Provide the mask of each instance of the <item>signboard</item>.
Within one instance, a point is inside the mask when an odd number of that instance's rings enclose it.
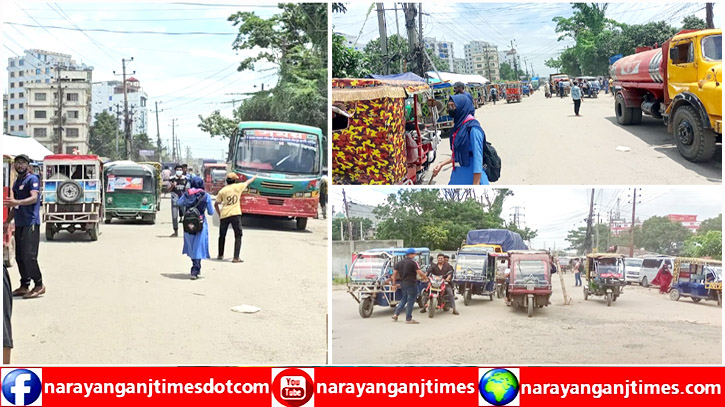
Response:
[[[113,192],[116,190],[135,190],[139,191],[143,189],[143,177],[121,177],[109,176],[108,179],[107,192]]]
[[[619,59],[620,59],[624,56],[622,54],[618,54],[609,58],[609,65],[611,65]]]
[[[153,156],[155,152],[155,150],[139,150],[139,155],[146,156]]]

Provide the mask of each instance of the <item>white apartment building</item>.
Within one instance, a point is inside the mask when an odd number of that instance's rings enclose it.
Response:
[[[17,57],[8,58],[8,115],[7,124],[9,133],[15,135],[27,135],[26,122],[26,104],[28,100],[25,85],[32,83],[43,83],[48,84],[54,81],[56,77],[56,66],[61,66],[70,69],[88,69],[84,66],[80,66],[72,59],[71,55],[36,49],[24,50],[24,55]]]
[[[465,59],[463,58],[454,58],[453,63],[452,72],[459,74],[466,74],[466,68]]]
[[[95,123],[95,116],[103,111],[107,112],[118,120],[120,132],[124,131],[123,123],[124,113],[124,103],[123,82],[119,80],[110,81],[96,82],[92,84],[91,122]],[[128,104],[132,135],[141,134],[143,133],[148,134],[148,109],[147,105],[148,97],[141,86],[140,82],[135,77],[129,77],[126,82]]]
[[[464,49],[466,73],[471,74],[476,74],[481,75],[493,82],[501,80],[500,73],[500,60],[497,46],[488,43],[484,41],[472,41],[464,45]]]
[[[46,82],[42,81],[25,84],[26,101],[25,107],[26,115],[25,119],[27,133],[50,150],[54,152],[86,154],[88,150],[88,141],[90,126],[90,116],[92,69],[67,70],[63,69],[60,73],[61,79],[60,83],[61,93],[59,102],[58,83],[53,81]],[[59,107],[61,112],[61,139],[58,135],[58,115]]]
[[[449,71],[453,71],[455,67],[454,59],[455,59],[453,46],[454,46],[453,42],[441,41],[437,41],[435,37],[424,37],[424,45],[426,49],[432,49],[434,54],[443,60],[447,62],[449,67]]]

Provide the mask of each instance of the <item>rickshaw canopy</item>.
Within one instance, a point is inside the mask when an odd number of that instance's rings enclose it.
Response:
[[[371,100],[383,98],[405,98],[418,93],[430,90],[430,86],[424,82],[406,80],[349,78],[332,80],[332,100],[335,102],[345,102]]]

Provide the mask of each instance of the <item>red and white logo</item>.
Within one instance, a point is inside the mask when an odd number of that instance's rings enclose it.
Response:
[[[272,406],[287,407],[314,406],[314,384],[313,380],[314,376],[314,369],[286,368],[288,369],[276,368],[272,368]]]

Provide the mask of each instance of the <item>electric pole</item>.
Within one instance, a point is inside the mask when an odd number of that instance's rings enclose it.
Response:
[[[172,160],[176,163],[178,163],[177,156],[177,148],[176,150],[177,142],[175,134],[176,120],[175,118],[174,118],[171,125],[172,129]]]
[[[407,32],[409,49],[409,57],[411,61],[416,55],[416,50],[418,50],[418,35],[416,31],[415,22],[415,18],[417,15],[417,11],[414,3],[402,3],[402,6],[405,18],[405,24]],[[421,71],[415,73],[423,76]]]
[[[381,49],[383,64],[383,74],[387,76],[390,72],[389,64],[390,60],[388,53],[387,42],[387,33],[385,19],[385,12],[384,8],[383,3],[376,3],[377,9],[379,34],[380,38],[379,38]]]
[[[120,104],[116,104],[116,113],[117,117],[116,124],[116,141],[115,145],[116,149],[116,159],[120,159],[119,142],[119,129],[121,122],[121,108]]]
[[[592,225],[593,221],[594,201],[594,194],[595,190],[592,189],[590,205],[589,215],[587,219],[587,226],[585,238],[585,249],[586,253],[592,253]]]
[[[630,246],[629,257],[634,257],[634,242],[635,220],[636,203],[637,195],[637,189],[633,187],[632,212],[631,224],[630,237]]]
[[[709,29],[713,29],[714,27],[714,19],[713,8],[714,3],[706,3],[706,28]]]
[[[397,11],[398,11],[397,6],[398,3],[394,3],[394,8],[396,20],[396,32],[398,37],[398,41],[400,39],[399,22]],[[400,68],[400,73],[404,72],[403,62],[404,58],[399,57],[400,61],[400,65],[399,70]]]
[[[510,52],[513,57],[514,70],[515,76],[514,80],[518,80],[518,71],[517,58],[516,49],[515,49],[513,44],[513,40],[511,40],[511,50]]]
[[[125,159],[130,160],[131,144],[131,129],[129,117],[128,104],[128,93],[126,75],[126,70],[127,62],[133,61],[133,56],[129,59],[122,58],[122,72],[123,84],[124,106],[124,126],[125,148]],[[132,73],[133,74],[137,73],[134,70]],[[117,75],[115,71],[112,72]]]
[[[342,194],[343,192],[343,200],[345,208],[345,214],[347,219],[348,229],[348,238],[352,246],[353,236],[352,229],[352,225],[349,214],[349,206],[348,202],[346,198],[346,192],[343,188]]]
[[[158,112],[159,114],[158,103],[156,100],[155,105],[156,126],[157,128],[157,152],[158,162],[162,162],[162,144],[160,136],[159,123]]]
[[[58,91],[58,108],[56,117],[57,119],[57,125],[58,149],[57,154],[63,154],[63,112],[62,114],[63,106],[63,92],[61,82],[61,66],[56,64],[56,73],[57,77],[56,80]]]
[[[428,55],[424,48],[423,32],[422,23],[422,2],[420,2],[418,11],[419,25],[419,30],[418,53],[418,68],[420,77],[425,77],[425,73],[423,55],[424,51]]]

